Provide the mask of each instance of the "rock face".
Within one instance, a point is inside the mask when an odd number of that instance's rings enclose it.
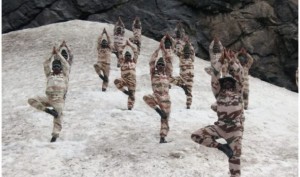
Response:
[[[52,23],[76,19],[113,23],[117,21],[118,16],[121,16],[127,29],[131,29],[132,20],[137,16],[141,18],[143,29],[143,35],[159,40],[164,34],[168,32],[173,34],[177,22],[181,21],[186,31],[189,35],[195,47],[197,56],[204,59],[208,60],[208,46],[214,36],[218,36],[225,46],[234,50],[238,50],[244,46],[254,58],[255,62],[250,70],[250,74],[261,79],[279,86],[295,91],[299,90],[295,83],[295,72],[298,66],[298,0],[292,0],[200,0],[171,0],[167,1],[163,0],[112,0],[108,1],[94,0],[89,1],[71,0],[4,0],[2,3],[2,32],[5,33],[16,30],[35,27]]]

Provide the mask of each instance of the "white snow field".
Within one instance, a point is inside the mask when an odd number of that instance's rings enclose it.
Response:
[[[131,111],[127,111],[127,97],[114,86],[113,80],[120,77],[120,72],[116,65],[116,57],[112,53],[112,64],[109,87],[107,92],[101,92],[101,86],[102,82],[94,70],[93,66],[97,59],[96,41],[104,26],[112,37],[113,25],[102,23],[75,20],[62,23],[58,23],[36,28],[7,33],[2,35],[2,83],[3,88],[2,107],[2,176],[7,177],[183,177],[220,177],[229,176],[228,161],[227,157],[220,151],[202,146],[193,142],[190,137],[191,133],[202,127],[211,124],[217,120],[217,115],[210,109],[210,105],[215,101],[210,88],[210,78],[205,72],[203,68],[209,66],[209,62],[196,58],[192,106],[190,110],[185,109],[185,102],[186,98],[182,89],[174,85],[170,91],[172,106],[170,121],[170,131],[167,139],[172,141],[166,144],[159,144],[159,136],[160,120],[158,114],[143,102],[143,95],[152,93],[148,64],[151,54],[160,45],[157,41],[144,37],[142,39],[142,47],[137,66],[137,87],[135,108]],[[241,163],[243,177],[298,177],[298,94],[262,81],[258,79],[250,77],[250,97],[249,110],[245,111],[246,118]],[[50,143],[52,128],[52,116],[28,106],[27,99],[39,95],[45,95],[46,78],[43,71],[43,62],[51,54],[53,45],[57,46],[65,39],[74,53],[74,62],[71,70],[68,95],[65,103],[63,127],[60,137],[55,143]],[[178,57],[174,57],[174,75],[178,75]],[[130,37],[133,32],[126,30],[126,37]]]

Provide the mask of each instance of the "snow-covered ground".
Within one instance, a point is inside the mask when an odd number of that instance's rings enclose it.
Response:
[[[142,99],[143,95],[152,93],[151,89],[148,63],[152,52],[160,45],[155,41],[143,36],[141,54],[138,60],[137,73],[137,87],[135,108],[131,111],[127,111],[127,97],[114,87],[113,80],[120,77],[120,72],[116,65],[116,57],[112,54],[112,66],[109,86],[107,93],[101,92],[101,82],[94,70],[93,65],[97,60],[96,41],[104,26],[112,36],[113,25],[108,24],[75,20],[63,23],[59,23],[32,29],[23,30],[2,35],[2,84],[3,88],[2,109],[2,176],[7,177],[75,177],[79,176],[90,177],[197,177],[219,177],[228,176],[228,164],[226,156],[217,150],[201,146],[193,142],[190,138],[191,133],[200,128],[213,123],[218,118],[210,107],[214,100],[210,87],[210,78],[204,71],[204,67],[209,66],[208,62],[197,58],[195,62],[195,75],[193,93],[193,103],[190,110],[185,109],[185,102],[186,98],[182,89],[174,85],[170,91],[172,106],[169,135],[166,139],[173,141],[166,144],[158,144],[159,138],[160,119],[156,112],[147,106]],[[255,78],[250,77],[250,99],[249,110],[245,111],[246,119],[243,143],[242,166],[242,177],[291,177],[298,176],[298,94],[267,83]],[[64,113],[63,129],[57,143],[49,143],[52,129],[52,117],[45,113],[36,110],[28,105],[27,99],[37,95],[44,95],[46,82],[43,70],[43,61],[50,56],[53,44],[57,46],[65,39],[74,53],[74,62],[71,71],[69,87]],[[179,71],[177,58],[174,64],[175,76]],[[132,35],[132,31],[126,31],[127,38]]]

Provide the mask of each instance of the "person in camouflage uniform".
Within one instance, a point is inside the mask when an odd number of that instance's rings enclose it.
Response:
[[[179,63],[180,69],[180,76],[174,77],[173,76],[170,80],[171,83],[176,85],[180,87],[184,90],[187,97],[186,106],[187,104],[187,109],[191,109],[190,108],[192,101],[192,90],[194,74],[194,60],[195,54],[194,49],[192,45],[189,41],[186,41],[184,46],[183,50],[181,50],[179,54],[180,60],[180,65]]]
[[[102,33],[98,39],[97,43],[98,59],[97,63],[95,64],[94,65],[95,70],[96,72],[103,81],[102,86],[102,91],[105,92],[107,88],[109,80],[110,67],[111,59],[111,53],[113,49],[109,35],[107,33],[105,28],[104,28]],[[107,36],[106,37],[106,38],[103,37]],[[102,74],[103,72],[103,76]]]
[[[142,28],[140,19],[137,16],[133,22],[132,27],[133,33],[133,37],[129,38],[129,40],[133,43],[137,45],[138,53],[140,53],[141,43],[141,34]]]
[[[172,37],[168,34],[167,34],[161,39],[160,44],[160,48],[162,51],[163,58],[165,59],[166,65],[166,75],[170,78],[172,78],[173,68],[172,61],[173,63],[173,57],[174,45]]]
[[[169,93],[169,78],[166,74],[165,69],[166,71],[166,63],[162,57],[158,59],[157,59],[160,48],[158,48],[152,55],[149,63],[150,67],[150,71],[151,79],[153,94],[146,95],[142,98],[146,103],[148,105],[152,108],[159,114],[161,118],[160,139],[160,143],[167,143],[166,139],[165,138],[167,135],[169,131],[169,122],[168,124],[170,114],[171,104]]]
[[[218,121],[211,125],[207,126],[196,131],[191,135],[192,140],[202,145],[213,148],[216,148],[223,152],[228,156],[229,160],[229,169],[232,177],[240,177],[241,172],[240,167],[240,159],[242,147],[243,126],[244,116],[243,102],[242,98],[243,80],[243,68],[239,62],[234,55],[227,53],[225,58],[221,58],[214,66],[217,72],[221,72],[221,67],[224,59],[228,59],[229,66],[228,71],[229,73],[222,77],[218,79],[220,86],[218,90],[217,103],[217,109]],[[224,144],[219,143],[215,140],[219,138],[224,138],[228,143]]]
[[[243,95],[244,109],[246,110],[248,109],[249,95],[249,69],[250,69],[252,65],[254,60],[253,59],[249,53],[243,48],[237,53],[236,54],[236,58],[238,58],[240,62],[244,69],[244,80]]]
[[[39,110],[44,111],[54,117],[53,121],[54,125],[52,135],[51,142],[55,142],[58,137],[60,132],[62,128],[62,113],[65,102],[64,96],[67,90],[69,73],[70,68],[69,64],[54,47],[53,49],[52,56],[44,62],[44,71],[47,78],[46,97],[42,96],[36,96],[38,97],[28,99],[28,103],[33,107]],[[54,55],[54,60],[52,63],[52,73],[50,67],[51,61],[53,57]],[[52,106],[52,109],[48,108]]]
[[[114,30],[114,53],[115,53],[118,60],[117,65],[117,67],[120,67],[120,58],[122,55],[122,46],[124,45],[125,39],[124,34],[125,36],[125,26],[123,22],[120,17],[119,18],[115,25]]]
[[[121,72],[121,78],[114,81],[114,83],[118,89],[122,91],[124,94],[128,95],[128,110],[130,110],[133,108],[135,100],[136,80],[136,65],[138,57],[138,53],[137,49],[133,46],[135,44],[133,44],[127,40],[125,45],[124,45],[122,50],[125,51],[125,54],[120,56]],[[130,54],[129,49],[127,49],[127,47],[131,48],[132,51]],[[127,91],[124,87],[125,87],[129,88],[128,89]],[[131,54],[132,52],[133,54],[133,58]]]
[[[172,38],[172,43],[174,43],[174,52],[179,58],[181,54],[181,50],[182,51],[185,44],[186,37],[184,28],[182,27],[182,23],[180,22],[178,23],[177,24],[175,30],[175,36],[176,37]]]

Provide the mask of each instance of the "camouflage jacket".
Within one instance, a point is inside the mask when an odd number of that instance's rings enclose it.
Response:
[[[44,62],[44,71],[47,78],[46,94],[49,100],[54,101],[61,102],[59,101],[64,101],[64,96],[67,91],[68,85],[69,72],[70,68],[69,63],[62,57],[60,53],[59,53],[55,55],[61,61],[63,69],[62,68],[62,73],[58,75],[53,74],[53,73],[50,68],[52,56]]]

